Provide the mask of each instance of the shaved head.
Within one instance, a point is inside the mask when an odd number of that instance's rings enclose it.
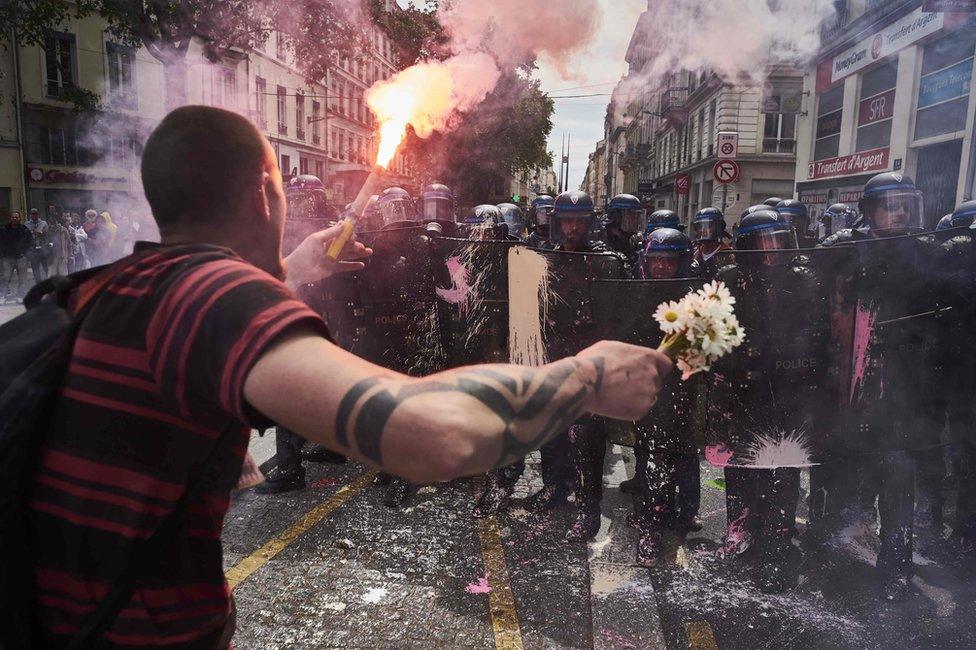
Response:
[[[246,193],[260,183],[266,159],[266,140],[249,120],[233,112],[207,106],[187,106],[175,110],[168,114],[151,135],[144,148],[141,171],[144,190],[154,216],[162,231],[189,225],[186,220],[223,220],[236,214]]]

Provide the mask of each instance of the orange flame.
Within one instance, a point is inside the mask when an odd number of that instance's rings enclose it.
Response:
[[[445,62],[425,62],[417,64],[384,81],[379,82],[367,91],[366,102],[380,123],[380,141],[375,164],[387,168],[406,135],[407,126],[412,126],[419,137],[428,138],[435,130],[445,130],[455,111],[466,111],[482,100],[494,86],[500,74],[493,60],[484,53],[453,57]]]

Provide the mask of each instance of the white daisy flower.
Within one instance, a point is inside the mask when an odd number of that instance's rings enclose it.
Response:
[[[670,301],[662,304],[658,307],[654,315],[655,320],[659,323],[661,330],[666,334],[673,334],[682,331],[686,326],[687,314],[679,302]]]

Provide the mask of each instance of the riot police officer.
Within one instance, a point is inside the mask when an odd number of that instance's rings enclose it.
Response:
[[[596,535],[600,525],[600,506],[602,498],[603,469],[607,443],[606,421],[599,418],[583,416],[570,427],[569,438],[572,444],[572,455],[576,472],[576,494],[577,518],[567,534],[567,538],[574,541],[584,541]],[[632,275],[629,264],[624,256],[610,250],[604,242],[590,240],[595,214],[592,199],[583,191],[569,191],[561,194],[555,199],[551,234],[554,250],[581,253],[603,253],[616,255],[626,276]],[[571,332],[576,323],[557,323],[557,327]],[[567,305],[569,309],[578,310],[583,306]],[[575,341],[576,346],[586,341]]]
[[[945,215],[941,218],[937,224],[936,228],[936,232],[940,232],[951,229],[955,226],[952,225],[953,214],[951,213]]]
[[[976,360],[971,350],[972,333],[976,327],[976,306],[972,298],[976,289],[976,201],[969,201],[959,206],[949,217],[947,239],[939,245],[936,272],[943,295],[943,305],[952,308],[943,319],[942,335],[947,344],[939,347],[944,356],[938,365],[947,389],[947,420],[951,446],[950,460],[954,466],[958,482],[958,498],[952,535],[959,551],[966,557],[972,558],[976,549],[976,413],[973,408],[976,395]]]
[[[606,224],[606,241],[610,248],[628,257],[632,266],[636,267],[640,251],[635,235],[639,232],[640,223],[645,214],[645,210],[637,197],[627,194],[619,194],[611,199],[607,207]]]
[[[762,205],[768,208],[776,209],[779,204],[782,203],[783,199],[778,197],[770,197],[763,201]]]
[[[821,217],[821,224],[824,229],[824,236],[820,239],[825,239],[841,230],[854,228],[859,216],[856,210],[848,205],[843,203],[835,203],[828,207]]]
[[[658,228],[671,228],[683,231],[684,228],[680,221],[679,215],[672,210],[664,209],[656,211],[649,215],[647,225],[644,232],[645,238]]]
[[[721,552],[726,557],[740,555],[753,546],[758,553],[756,564],[759,587],[768,592],[781,592],[791,584],[799,561],[792,540],[800,483],[800,470],[797,466],[767,468],[757,457],[748,455],[764,445],[780,445],[791,432],[804,431],[817,386],[816,374],[810,371],[819,364],[796,362],[826,356],[829,315],[825,299],[816,300],[812,297],[827,295],[817,290],[818,281],[806,258],[797,257],[795,235],[774,210],[767,208],[754,211],[742,218],[735,243],[736,253],[735,264],[723,268],[718,275],[736,297],[736,312],[750,336],[745,356],[720,362],[713,397],[717,418],[711,429],[729,428],[723,433],[729,449],[749,452],[725,468],[728,525]]]
[[[422,192],[418,206],[421,218],[424,223],[436,222],[444,224],[456,222],[455,205],[454,195],[448,186],[440,183],[433,183]]]
[[[650,567],[657,564],[661,550],[661,536],[666,527],[673,527],[681,534],[701,530],[702,525],[698,517],[700,504],[700,472],[697,449],[693,436],[693,412],[697,390],[697,379],[687,383],[672,377],[651,414],[636,423],[636,440],[634,450],[636,461],[634,481],[637,487],[635,498],[636,524],[640,534],[636,558],[638,565]],[[693,258],[690,239],[677,229],[663,228],[651,233],[642,257],[641,276],[649,280],[667,280],[693,277]]]
[[[692,223],[694,243],[694,258],[703,277],[709,278],[713,277],[716,271],[714,262],[716,254],[732,248],[722,240],[727,236],[724,214],[718,208],[708,207],[697,212]]]
[[[914,319],[899,327],[874,328],[874,336],[882,358],[880,367],[868,369],[871,390],[851,418],[849,436],[863,439],[872,454],[859,457],[856,471],[845,458],[826,465],[814,474],[827,475],[822,483],[842,490],[843,478],[830,478],[829,473],[856,474],[861,480],[859,495],[862,509],[872,516],[877,495],[881,544],[877,565],[880,591],[885,599],[900,601],[907,595],[912,574],[916,465],[920,450],[929,447],[936,436],[924,391],[931,388],[931,370],[922,355],[929,345],[924,338],[931,322]],[[852,228],[840,230],[823,241],[821,246],[828,247],[906,235],[920,231],[923,198],[911,179],[899,173],[878,174],[866,183],[859,205],[862,218]],[[891,248],[871,256],[868,250],[860,271],[861,281],[883,309],[896,305],[917,306],[934,294],[911,263],[927,244],[921,239],[909,238],[891,242]]]
[[[516,204],[510,203],[503,203],[496,206],[499,210],[501,214],[502,222],[507,226],[509,238],[515,240],[522,240],[526,235],[525,217],[521,209]]]
[[[386,189],[379,197],[375,205],[378,216],[378,226],[382,230],[401,228],[415,226],[420,222],[413,199],[407,191],[398,187],[392,187]]]
[[[790,199],[779,202],[775,208],[781,219],[793,229],[797,236],[798,244],[800,248],[805,248],[812,247],[815,243],[810,235],[809,228],[809,213],[806,205],[799,201]]]
[[[529,219],[531,230],[524,243],[529,246],[535,248],[547,248],[549,244],[551,216],[554,208],[554,200],[551,196],[545,195],[541,195],[532,200],[529,215]]]

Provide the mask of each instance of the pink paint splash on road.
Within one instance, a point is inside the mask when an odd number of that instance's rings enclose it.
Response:
[[[859,302],[856,309],[853,343],[854,353],[854,363],[851,386],[850,401],[854,402],[855,394],[863,388],[867,370],[870,363],[869,354],[876,316],[876,311]]]
[[[723,468],[729,465],[734,453],[723,444],[706,446],[705,453],[707,462],[714,467]]]
[[[486,594],[491,593],[492,589],[488,582],[486,577],[481,577],[477,582],[469,584],[465,587],[465,591],[470,594]]]
[[[452,284],[452,289],[435,288],[437,295],[450,304],[457,305],[462,314],[466,311],[474,294],[474,289],[470,284],[470,272],[462,263],[458,256],[447,259],[446,264]]]

